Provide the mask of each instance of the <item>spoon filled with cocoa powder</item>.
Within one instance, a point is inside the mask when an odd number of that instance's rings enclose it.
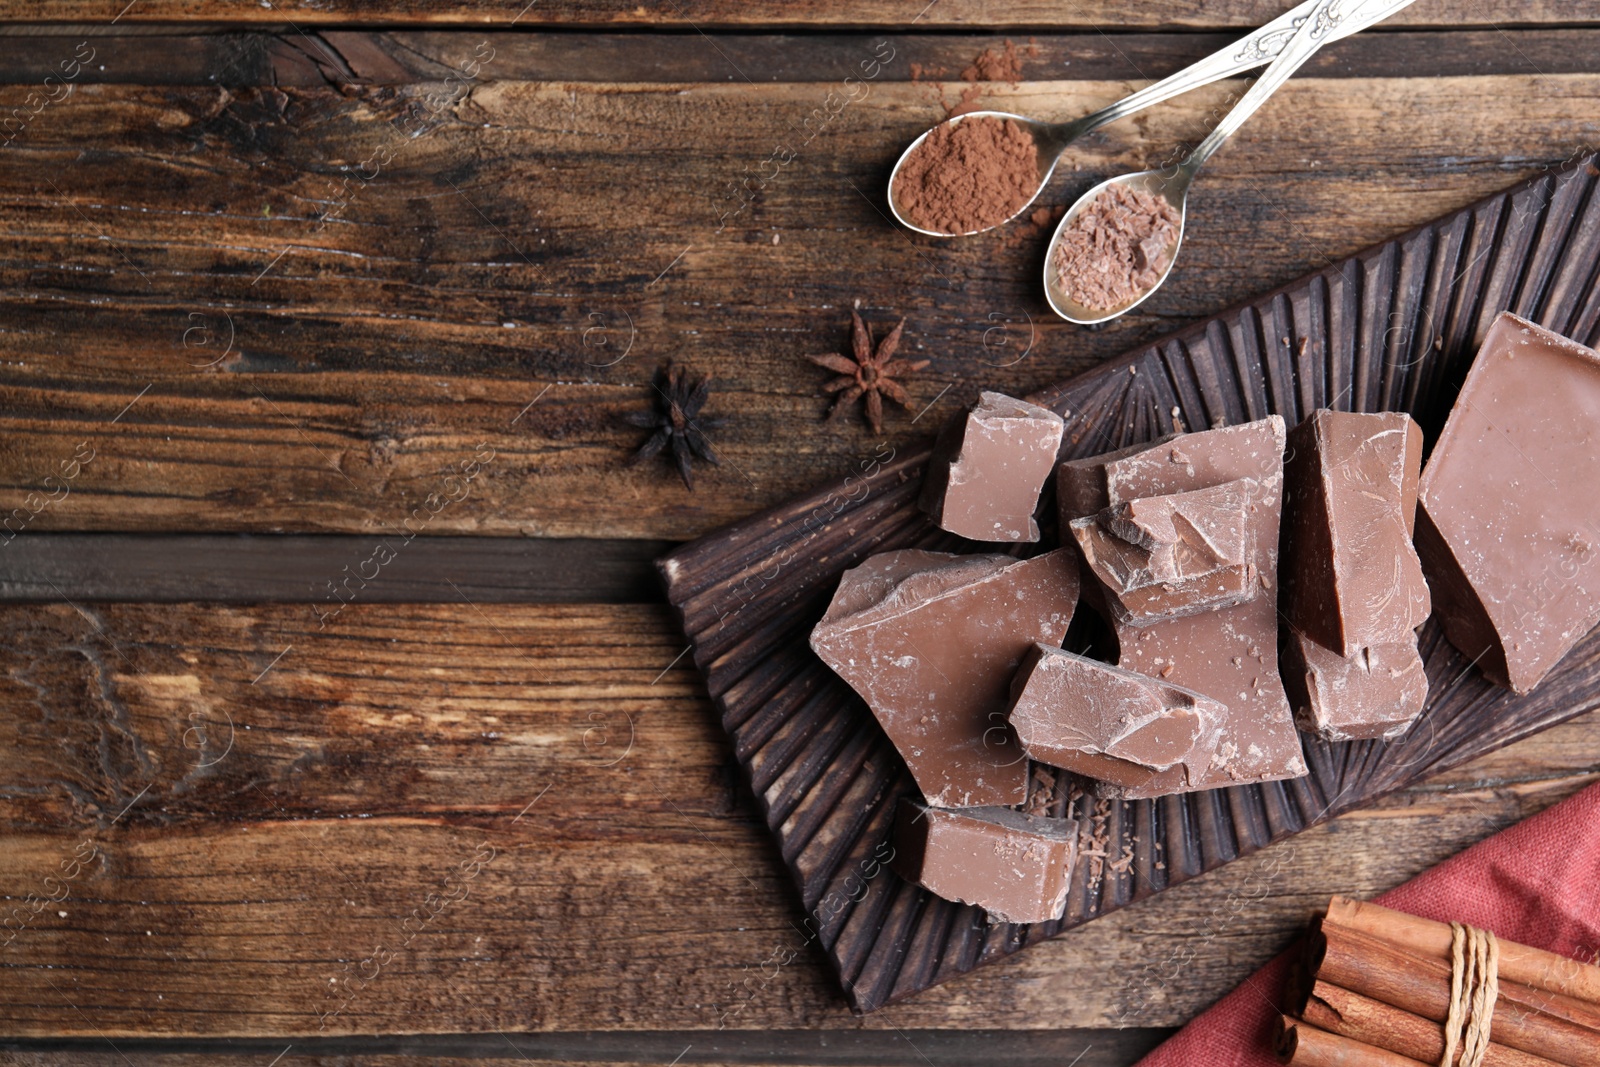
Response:
[[[1200,144],[1176,167],[1149,170],[1112,178],[1090,189],[1062,216],[1045,256],[1044,279],[1047,301],[1060,317],[1084,325],[1103,323],[1128,312],[1152,295],[1170,275],[1183,239],[1188,192],[1200,167],[1322,46],[1349,33],[1352,18],[1368,24],[1386,18],[1415,0],[1366,0],[1351,7],[1347,0],[1314,0],[1313,8],[1270,66]]]
[[[1006,223],[1028,208],[1047,184],[1062,155],[1075,141],[1107,124],[1188,91],[1266,64],[1278,56],[1322,0],[1306,1],[1232,45],[1097,112],[1071,122],[1049,123],[1001,111],[973,111],[946,120],[913,141],[896,163],[889,180],[889,209],[907,228],[932,237],[972,236]],[[1388,16],[1398,5],[1390,0],[1340,0],[1341,17],[1323,25],[1320,44],[1350,35]]]

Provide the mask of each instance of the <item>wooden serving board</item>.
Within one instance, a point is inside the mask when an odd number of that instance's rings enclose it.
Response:
[[[1431,695],[1418,725],[1399,742],[1326,743],[1302,737],[1310,773],[1306,778],[1132,802],[1096,800],[1058,782],[1049,797],[1052,813],[1078,817],[1094,855],[1079,863],[1064,919],[1034,926],[991,922],[981,909],[953,904],[901,880],[881,864],[897,799],[915,792],[908,772],[863,702],[811,653],[806,641],[844,570],[877,552],[906,547],[986,551],[934,528],[915,504],[928,449],[896,454],[885,446],[854,476],[685,545],[657,563],[742,767],[801,895],[806,928],[830,958],[852,1007],[864,1013],[982,966],[1444,769],[1600,705],[1600,633],[1588,637],[1530,697],[1519,698],[1486,682],[1430,622],[1420,635]],[[1280,414],[1293,426],[1316,408],[1410,411],[1433,441],[1488,322],[1507,309],[1592,346],[1600,337],[1600,168],[1592,156],[1474,204],[1031,397],[1067,417],[1067,456],[1089,456],[1182,429],[1199,429]]]

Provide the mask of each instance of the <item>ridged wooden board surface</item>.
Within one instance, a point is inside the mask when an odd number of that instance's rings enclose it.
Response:
[[[864,704],[811,653],[805,641],[842,572],[873,553],[901,547],[972,548],[931,526],[914,505],[927,452],[883,448],[862,460],[858,475],[699,540],[663,558],[659,566],[747,777],[852,1006],[869,1012],[1217,867],[1306,827],[1600,704],[1600,636],[1590,635],[1530,698],[1517,698],[1488,684],[1430,623],[1421,634],[1431,693],[1425,714],[1407,737],[1392,744],[1303,742],[1311,772],[1305,779],[1133,802],[1057,796],[1055,810],[1073,809],[1105,856],[1079,863],[1065,919],[1031,926],[991,923],[980,909],[952,905],[877,868],[896,800],[914,791],[908,773]],[[1590,345],[1600,339],[1600,168],[1593,156],[1458,211],[1035,396],[1068,418],[1068,455],[1091,455],[1165,434],[1281,414],[1292,426],[1315,408],[1411,411],[1434,439],[1488,321],[1507,308]]]

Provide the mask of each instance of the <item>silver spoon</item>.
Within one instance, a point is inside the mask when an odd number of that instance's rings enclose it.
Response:
[[[1314,0],[1312,11],[1263,74],[1213,130],[1182,162],[1172,169],[1155,169],[1116,177],[1096,185],[1078,199],[1059,222],[1047,249],[1044,269],[1045,291],[1050,305],[1061,317],[1076,323],[1090,325],[1115,319],[1141,303],[1163,285],[1176,261],[1182,243],[1188,190],[1198,170],[1259,108],[1300,67],[1325,44],[1356,31],[1350,28],[1351,19],[1359,18],[1365,26],[1381,21],[1415,1],[1405,0]],[[1176,209],[1180,222],[1160,277],[1133,299],[1114,309],[1099,309],[1082,306],[1060,287],[1055,260],[1062,237],[1088,205],[1113,184],[1163,197]]]
[[[1276,58],[1321,0],[1307,0],[1232,45],[1097,112],[1068,123],[1048,123],[1018,115],[992,110],[970,112],[946,121],[920,135],[902,154],[890,175],[888,204],[896,219],[911,230],[935,237],[969,236],[1004,224],[1024,212],[1043,190],[1065,150],[1076,140],[1110,123],[1191,90],[1260,66]],[[984,228],[963,233],[947,233],[921,228],[902,215],[893,192],[905,161],[935,129],[982,116],[1014,120],[1031,132],[1036,142],[1040,170],[1038,185],[1030,199],[1006,219]],[[1355,33],[1388,15],[1382,0],[1341,0],[1348,13],[1327,42]]]

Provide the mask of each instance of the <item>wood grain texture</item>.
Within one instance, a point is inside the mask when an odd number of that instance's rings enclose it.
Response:
[[[958,82],[977,56],[1009,40],[991,35],[944,33],[718,33],[713,47],[700,35],[662,32],[496,33],[491,37],[475,31],[311,29],[303,34],[254,30],[94,36],[95,62],[82,70],[76,84],[321,87],[331,84],[400,85],[443,80],[473,56],[476,46],[488,39],[494,51],[491,80],[596,83],[722,82],[740,71],[753,82],[818,83],[860,74],[858,52],[885,41],[897,57],[878,72],[881,82]],[[1595,28],[1454,30],[1444,38],[1434,31],[1384,31],[1328,45],[1309,60],[1298,77],[1422,77],[1594,73],[1597,66]],[[1021,81],[1071,79],[1079,81],[1152,80],[1166,76],[1240,39],[1239,32],[1203,33],[1033,34],[1014,42]],[[61,27],[47,34],[32,28],[0,26],[0,83],[33,87],[56,71],[61,54],[82,38],[81,27]]]
[[[24,0],[9,7],[7,16],[18,21],[145,22],[176,21],[271,24],[450,24],[512,27],[665,24],[706,31],[739,26],[808,27],[917,26],[1006,29],[1193,28],[1261,25],[1292,5],[1278,0],[1181,0],[1156,6],[1131,0],[1079,0],[1068,5],[1029,0],[999,8],[982,0],[831,2],[783,3],[778,0],[673,0],[663,5],[617,3],[613,0],[507,0],[431,3],[419,0],[356,0],[333,4],[310,0],[274,0],[272,6],[231,4],[221,0],[144,0],[128,5],[87,0]],[[1442,0],[1423,0],[1394,18],[1395,24],[1419,26],[1573,24],[1600,22],[1600,7],[1591,0],[1474,0],[1464,5]]]
[[[1103,857],[1076,865],[1064,919],[1033,925],[995,923],[984,912],[890,880],[870,881],[838,908],[828,904],[886,844],[897,798],[916,794],[909,774],[863,701],[818,660],[805,641],[843,572],[878,551],[896,548],[980,549],[934,527],[914,505],[927,450],[886,457],[852,482],[836,483],[690,544],[663,559],[660,567],[745,772],[853,1005],[871,1011],[1232,861],[1329,817],[1595,706],[1600,630],[1578,645],[1532,695],[1521,699],[1488,683],[1430,621],[1418,639],[1431,691],[1422,717],[1398,741],[1331,744],[1300,736],[1310,774],[1303,778],[1139,801],[1102,801],[1057,786],[1050,810],[1075,816]],[[1600,157],[1592,157],[1456,212],[1030,398],[1067,417],[1065,457],[1090,456],[1177,431],[1238,423],[1276,413],[1294,426],[1316,409],[1410,411],[1430,437],[1437,433],[1489,321],[1507,309],[1591,345],[1600,337]]]
[[[1600,141],[1600,74],[1295,80],[1213,164],[1195,192],[1182,269],[1139,313],[1095,333],[1053,321],[1036,290],[1044,227],[1029,222],[978,240],[938,245],[895,232],[881,214],[884,176],[900,146],[944,113],[937,85],[884,82],[828,120],[830,86],[482,82],[430,106],[441,85],[231,89],[86,85],[35,117],[7,149],[0,173],[0,316],[1,510],[30,529],[394,533],[478,451],[494,455],[465,497],[425,517],[422,533],[688,538],[854,469],[878,446],[856,421],[823,423],[822,375],[800,357],[841,346],[854,302],[881,328],[906,315],[909,348],[933,363],[910,386],[916,410],[890,417],[888,443],[903,450],[982,387],[1029,393],[1258,289],[1287,280]],[[688,494],[661,464],[624,466],[642,436],[620,424],[621,413],[650,401],[653,368],[674,357],[712,374],[719,384],[707,414],[730,418],[713,442],[723,463]],[[1048,196],[1055,208],[1102,175],[1160,160],[1196,138],[1235,85],[1200,92],[1097,135]],[[1123,95],[1127,82],[1042,82],[987,88],[984,102],[1048,116],[1077,114]],[[80,445],[96,450],[63,499],[18,518],[15,512]],[[799,155],[767,181],[774,144],[791,142]],[[866,38],[845,61],[872,55]]]
[[[578,591],[511,568],[539,545],[504,537],[462,582],[431,533],[687,537],[850,471],[881,450],[856,426],[826,426],[799,354],[840,343],[855,298],[877,324],[901,314],[935,366],[915,395],[933,409],[891,417],[888,446],[904,451],[983,384],[1028,392],[1598,142],[1596,4],[1420,1],[1406,20],[1480,27],[1444,34],[1388,29],[1320,56],[1281,114],[1269,107],[1207,172],[1215,230],[1193,230],[1187,263],[1151,313],[1095,335],[1048,324],[1032,283],[1044,234],[1034,227],[961,248],[901,242],[871,207],[898,146],[955,102],[960,67],[991,42],[995,8],[943,0],[923,16],[882,6],[537,4],[518,25],[627,27],[666,17],[675,33],[507,34],[512,7],[218,4],[212,0],[139,0],[115,26],[0,26],[0,114],[9,113],[89,34],[99,52],[70,98],[45,108],[0,157],[0,518],[13,513],[88,433],[108,447],[26,529],[394,532],[491,429],[498,461],[321,630],[310,607],[102,606],[95,596],[182,597],[185,575],[165,570],[175,545],[15,572],[19,597],[48,573],[74,605],[0,608],[0,909],[21,906],[89,833],[103,857],[0,951],[0,1034],[80,1035],[69,1049],[0,1052],[0,1063],[126,1063],[96,1035],[110,1032],[136,1062],[270,1062],[284,1046],[174,1046],[148,1035],[316,1036],[327,984],[347,978],[485,839],[506,849],[351,1002],[326,1033],[440,1033],[438,1041],[312,1036],[313,1062],[417,1062],[495,1055],[496,1027],[551,1062],[672,1061],[676,1036],[739,1062],[914,1063],[956,1047],[962,1061],[1035,1063],[1128,1064],[1138,1050],[1117,1036],[1036,1032],[1038,1027],[1177,1026],[1277,949],[1319,896],[1380,890],[1595,778],[1600,726],[1587,715],[864,1021],[842,1010],[825,958],[794,926],[805,919],[685,657],[675,626],[649,607],[496,607],[489,600]],[[1054,116],[1090,109],[1209,50],[1287,3],[1096,3],[1008,6],[1002,34],[1044,29],[1022,87],[986,86],[980,99]],[[723,378],[729,464],[691,498],[662,470],[621,468],[633,440],[613,416],[645,399],[650,368],[680,357]],[[754,172],[880,39],[852,27],[879,26],[897,51],[868,99],[852,104],[720,234],[728,184]],[[1105,133],[1051,201],[1197,138],[1230,86]],[[244,600],[369,559],[320,536],[279,572],[266,552],[199,575],[188,595]],[[476,88],[439,109],[426,100],[486,40],[497,50]],[[50,0],[7,8],[7,18],[109,20],[123,6]],[[461,32],[353,30],[374,23],[476,23]],[[474,604],[372,607],[402,596],[451,601],[445,576]],[[220,33],[158,24],[177,16],[234,21]],[[629,724],[646,751],[606,767]],[[709,44],[682,20],[744,27]],[[1123,963],[1113,982],[1084,983],[1109,958]],[[513,823],[548,771],[553,792]],[[1176,983],[1172,945],[1197,951]],[[393,150],[370,181],[354,169]]]
[[[641,603],[657,600],[660,586],[652,561],[671,547],[671,542],[636,540],[468,538],[419,537],[395,549],[394,557],[378,569],[379,541],[343,535],[280,536],[225,535],[23,534],[7,541],[0,536],[0,601],[293,602],[320,604],[325,611],[344,601],[389,602]]]
[[[301,1038],[288,1046],[263,1040],[222,1042],[118,1040],[115,1052],[103,1041],[74,1041],[70,1051],[0,1051],[0,1067],[126,1067],[118,1052],[136,1058],[139,1067],[261,1067],[281,1052],[282,1058],[270,1067],[464,1067],[487,1060],[610,1067],[638,1063],[755,1067],[926,1067],[930,1064],[983,1062],[987,1067],[1044,1067],[1077,1061],[1073,1067],[1128,1067],[1170,1031],[1154,1029],[1086,1029],[1075,1031],[916,1030],[886,1031],[705,1031],[550,1034],[529,1033],[357,1039]]]
[[[0,890],[10,922],[0,954],[0,1031],[15,1038],[322,1037],[356,1034],[749,1030],[1023,1030],[1178,1025],[1283,945],[1319,897],[1381,891],[1600,775],[1600,713],[1585,716],[1027,952],[862,1020],[843,1005],[761,821],[750,805],[690,662],[673,625],[662,608],[486,605],[354,605],[328,630],[314,633],[304,606],[102,605],[0,608],[0,749],[10,754],[0,796]],[[423,925],[407,919],[433,894],[453,896],[467,892]],[[69,879],[60,866],[87,839],[93,860]],[[485,842],[497,851],[469,880],[461,867]],[[1168,973],[1176,947],[1194,951],[1180,983]],[[349,978],[349,1004],[328,994]],[[28,894],[58,897],[34,912]]]

